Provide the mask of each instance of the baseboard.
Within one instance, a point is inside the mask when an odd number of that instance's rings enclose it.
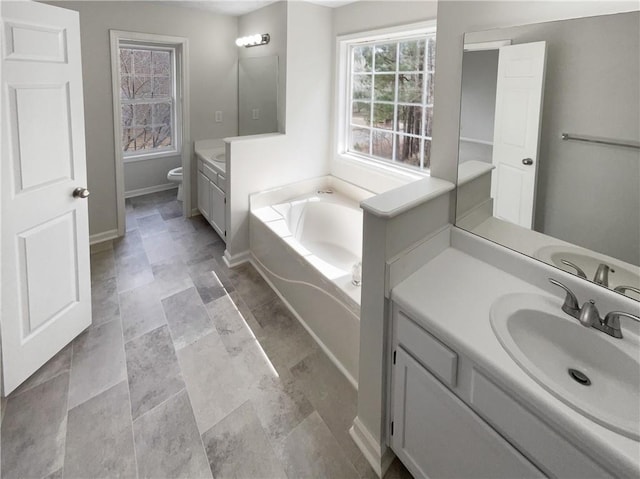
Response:
[[[358,391],[358,382],[347,370],[324,343],[307,324],[304,320],[275,286],[261,266],[258,261],[255,260],[252,253],[249,261],[265,281],[281,300],[292,314],[305,329],[319,346],[324,353],[328,356],[331,361],[352,385]]]
[[[112,230],[109,230],[104,232],[91,235],[89,239],[90,245],[96,244],[115,239],[119,237],[117,228]]]
[[[380,445],[373,437],[366,427],[362,423],[358,417],[356,417],[351,428],[349,430],[349,434],[354,441],[378,476],[382,478],[395,458],[395,455],[392,450],[384,445]]]
[[[225,250],[223,259],[225,264],[228,268],[234,268],[243,264],[250,261],[250,251],[248,250],[237,254],[231,255],[228,250]]]
[[[132,190],[125,192],[125,198],[130,198],[163,191],[179,188],[175,183],[168,183],[166,184],[158,185],[149,187]]]
[[[193,208],[191,211],[191,217],[197,216],[202,214],[198,208]]]

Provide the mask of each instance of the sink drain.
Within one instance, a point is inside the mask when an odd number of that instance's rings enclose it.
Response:
[[[578,370],[569,367],[568,371],[569,375],[577,382],[582,385],[587,386],[591,385],[591,380],[585,374]]]

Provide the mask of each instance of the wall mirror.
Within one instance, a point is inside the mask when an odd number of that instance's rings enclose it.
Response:
[[[466,34],[464,39],[456,225],[464,229],[638,300],[640,296],[640,40],[638,33],[640,12],[633,12],[542,23]]]
[[[278,56],[260,57],[240,58],[238,66],[239,87],[238,92],[238,128],[239,136],[278,132]]]

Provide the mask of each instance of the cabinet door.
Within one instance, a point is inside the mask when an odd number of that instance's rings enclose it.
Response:
[[[211,184],[211,199],[210,220],[214,227],[222,238],[224,239],[226,226],[225,217],[225,194],[222,190],[212,183]]]
[[[198,208],[204,217],[209,220],[210,219],[211,199],[211,190],[210,186],[211,184],[209,180],[202,172],[198,171],[197,183],[198,193]]]
[[[535,467],[408,354],[402,348],[398,348],[394,369],[393,412],[393,432],[390,446],[416,478],[437,478],[448,477],[481,479],[544,477]]]

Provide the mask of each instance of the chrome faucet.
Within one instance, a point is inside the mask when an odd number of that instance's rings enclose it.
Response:
[[[610,312],[602,319],[596,306],[594,300],[586,301],[581,308],[574,293],[566,286],[555,279],[549,278],[551,283],[565,290],[566,294],[565,300],[562,306],[562,310],[566,313],[579,321],[584,327],[592,327],[615,338],[621,339],[623,337],[620,325],[620,317],[625,317],[640,322],[640,317],[633,314],[620,311],[614,311]]]
[[[609,272],[613,273],[616,271],[606,264],[602,263],[598,266],[593,281],[597,284],[604,285],[602,286],[609,287],[609,282],[608,278]]]
[[[563,259],[561,259],[562,264],[566,265],[576,270],[576,273],[580,278],[587,279],[587,277],[585,273],[580,267],[573,263],[567,260]]]
[[[632,286],[620,285],[616,287],[615,286],[614,291],[622,294],[628,296],[627,291],[630,291],[640,295],[640,288],[634,287]]]

